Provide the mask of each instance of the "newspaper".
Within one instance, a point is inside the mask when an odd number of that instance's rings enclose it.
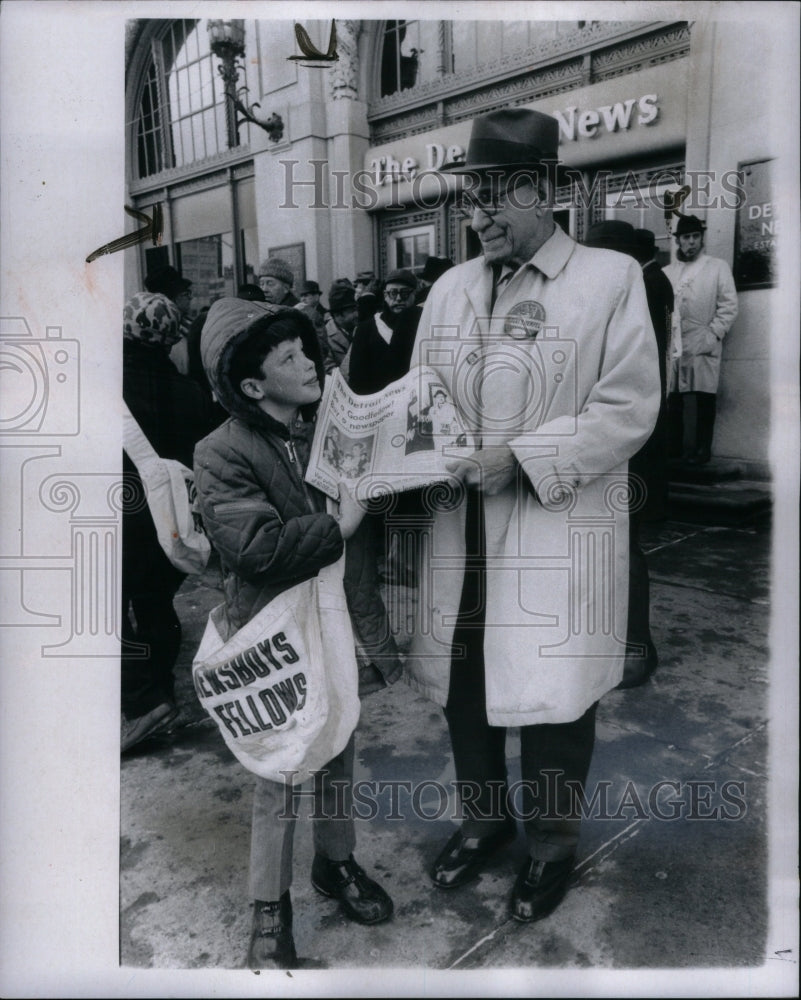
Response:
[[[339,495],[339,481],[345,481],[357,499],[365,500],[450,479],[446,464],[456,458],[470,455],[475,450],[473,437],[467,431],[441,379],[432,368],[418,367],[377,394],[359,396],[352,392],[337,368],[326,380],[305,480],[335,500]]]

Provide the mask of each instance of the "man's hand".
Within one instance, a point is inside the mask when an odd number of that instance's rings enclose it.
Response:
[[[478,450],[468,457],[447,463],[446,468],[467,486],[475,488],[489,495],[500,493],[515,477],[515,460],[512,450],[506,445],[497,445]]]

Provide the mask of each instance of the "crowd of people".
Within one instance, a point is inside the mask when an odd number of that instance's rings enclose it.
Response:
[[[558,123],[546,114],[514,108],[475,119],[465,161],[450,168],[475,180],[463,202],[483,253],[462,264],[430,257],[421,275],[397,268],[380,281],[372,271],[333,282],[324,305],[319,284],[307,280],[294,292],[294,275],[287,261],[271,256],[259,268],[258,279],[189,320],[190,282],[165,267],[124,307],[124,399],[159,455],[193,466],[200,513],[223,570],[226,628],[233,635],[276,595],[345,555],[344,588],[360,658],[360,693],[382,689],[400,677],[444,709],[464,818],[428,872],[434,886],[451,891],[475,879],[491,856],[517,836],[517,818],[507,798],[506,735],[511,726],[519,733],[528,857],[511,891],[510,915],[521,923],[541,920],[560,904],[576,861],[580,827],[571,806],[571,788],[583,788],[593,753],[597,702],[611,689],[645,683],[658,664],[649,624],[648,567],[639,540],[641,522],[667,516],[668,457],[681,453],[685,396],[696,395],[698,435],[686,459],[699,465],[710,461],[721,344],[737,313],[736,296],[728,265],[703,253],[705,223],[692,215],[679,218],[676,263],[664,270],[657,264],[654,234],[615,219],[595,224],[578,244],[554,222],[552,173],[558,150]],[[355,394],[374,394],[433,356],[430,349],[455,329],[477,335],[479,346],[465,357],[443,349],[438,373],[453,402],[436,398],[424,418],[447,424],[454,406],[478,443],[476,452],[448,467],[463,489],[464,502],[428,513],[437,551],[449,554],[451,568],[429,578],[436,627],[416,634],[402,664],[377,587],[382,515],[355,502],[351,487],[365,456],[347,454],[335,438],[325,445],[344,473],[335,513],[303,479],[324,378],[338,367]],[[183,578],[162,553],[146,507],[132,499],[123,521],[123,751],[170,724],[177,712],[171,678],[180,643],[180,625],[171,602]],[[253,813],[250,890],[255,908],[248,960],[252,968],[292,968],[296,963],[291,902],[293,822],[283,817],[286,787],[259,777]],[[368,925],[391,919],[393,901],[354,859],[355,833],[349,810],[354,738],[315,781],[313,886],[339,901],[348,918]],[[519,559],[557,553],[569,529],[588,539],[594,516],[616,526],[610,594],[592,577],[568,594],[534,563],[519,574]],[[545,322],[577,345],[570,378],[553,378],[535,406],[527,396],[538,332]],[[628,622],[624,644],[613,629],[575,630],[560,656],[531,637],[538,620],[588,621],[609,601],[614,623]],[[627,483],[631,510],[608,507],[608,483],[616,478]],[[582,519],[568,523],[570,509],[557,494],[581,504]]]

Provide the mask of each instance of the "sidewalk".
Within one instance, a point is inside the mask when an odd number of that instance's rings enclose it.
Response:
[[[293,893],[297,947],[304,969],[400,968],[424,970],[539,969],[753,969],[776,957],[766,955],[768,926],[766,790],[770,528],[765,519],[753,526],[719,528],[666,522],[648,529],[643,540],[651,570],[653,635],[660,654],[660,669],[645,687],[609,693],[600,704],[595,756],[587,790],[603,796],[584,823],[574,886],[553,916],[535,925],[520,925],[507,916],[508,894],[526,852],[522,833],[476,883],[450,893],[431,887],[425,870],[454,828],[452,799],[445,810],[435,786],[417,787],[428,778],[450,789],[454,776],[442,711],[401,684],[364,700],[357,740],[357,782],[412,782],[417,790],[418,817],[402,784],[395,784],[396,808],[392,810],[388,791],[378,797],[377,818],[357,820],[358,859],[392,894],[396,907],[393,921],[371,929],[352,924],[339,914],[336,903],[318,896],[308,883],[312,852],[310,824],[297,825]],[[215,569],[202,578],[184,585],[176,604],[187,629],[178,672],[182,715],[173,734],[148,741],[123,759],[121,786],[121,964],[160,969],[242,969],[251,921],[247,884],[252,777],[237,763],[195,701],[188,670],[209,608],[220,600]],[[371,979],[362,984],[369,993],[392,992],[392,985]]]

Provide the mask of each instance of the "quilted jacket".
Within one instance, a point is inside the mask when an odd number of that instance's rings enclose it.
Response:
[[[221,559],[224,581],[226,621],[230,636],[279,593],[310,577],[341,556],[344,544],[336,519],[325,511],[325,497],[303,481],[314,431],[313,412],[305,411],[292,427],[282,424],[234,392],[227,378],[225,346],[256,318],[277,308],[263,303],[224,298],[212,305],[201,338],[201,355],[215,395],[232,416],[195,447],[195,479],[204,526]],[[367,657],[361,665],[364,680],[369,659],[380,672],[373,685],[361,684],[361,694],[396,680],[402,670],[379,591],[375,560],[364,544],[368,533],[360,530],[347,542],[345,588],[355,634]],[[320,359],[311,343],[303,348],[319,363]]]

